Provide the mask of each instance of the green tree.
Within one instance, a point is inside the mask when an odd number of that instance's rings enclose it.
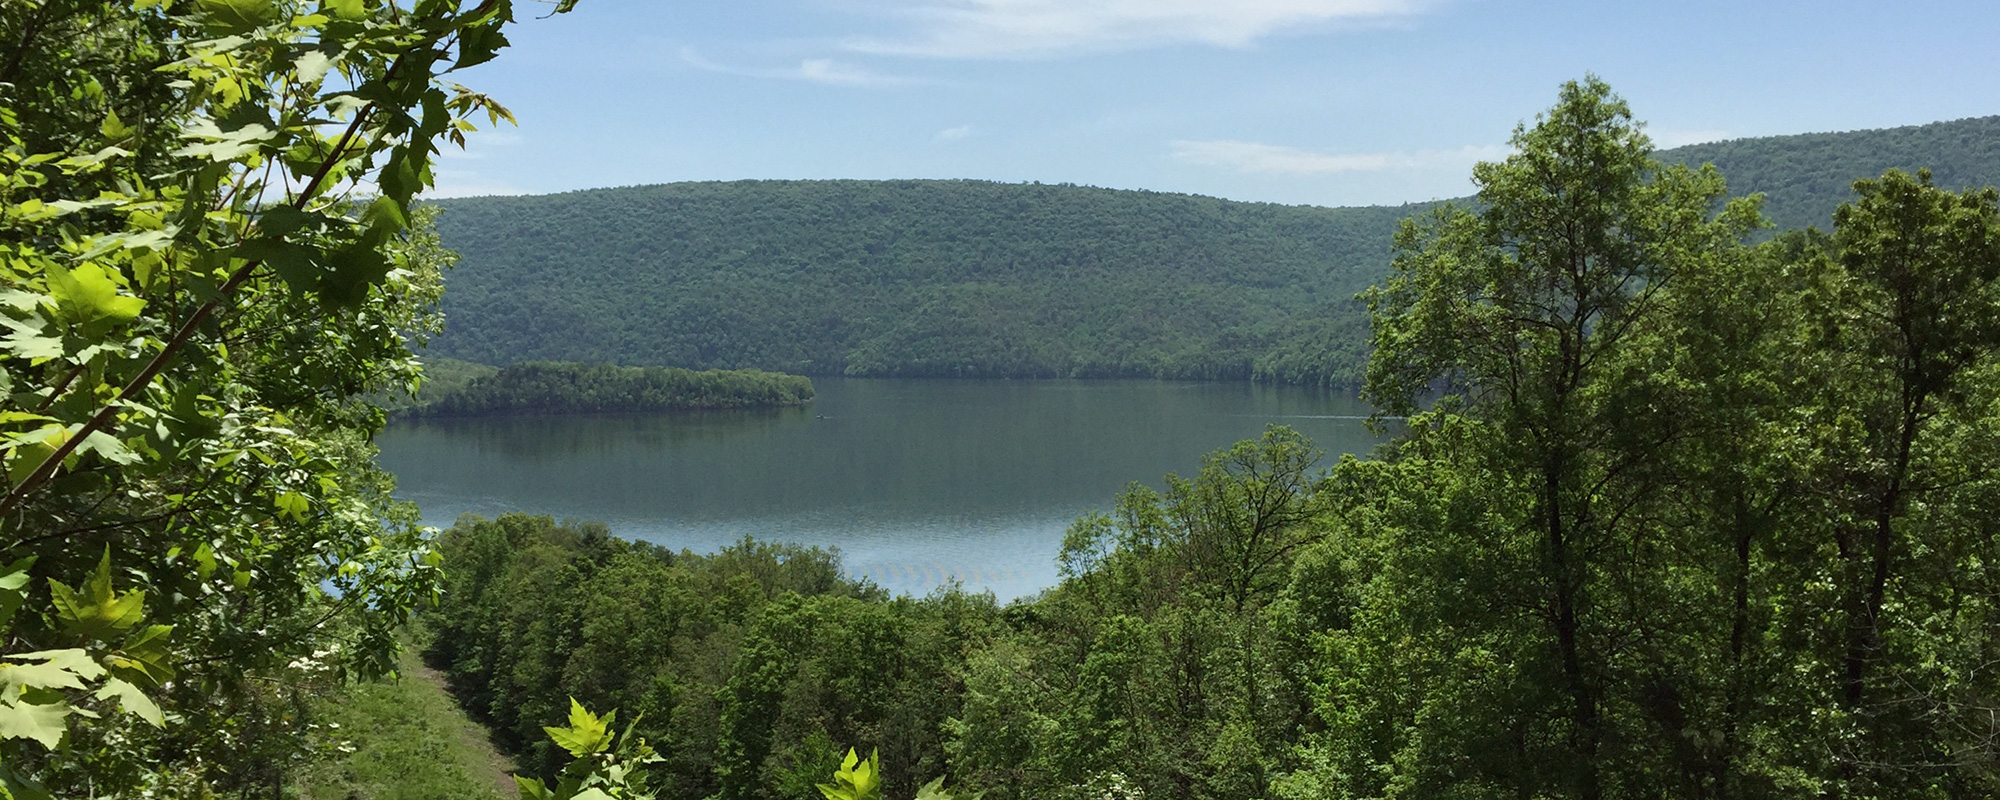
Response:
[[[1802,266],[1818,279],[1807,297],[1813,345],[1825,354],[1811,400],[1825,415],[1827,455],[1812,486],[1825,522],[1811,529],[1822,537],[1808,553],[1821,560],[1816,611],[1833,624],[1817,626],[1816,673],[1829,682],[1827,748],[1832,755],[1836,790],[1858,796],[1939,791],[1956,794],[1991,790],[1995,747],[1984,737],[1966,737],[1966,713],[1994,698],[1995,686],[1974,663],[1994,655],[1989,626],[1939,623],[1941,619],[1993,621],[1990,605],[1965,593],[1972,587],[1993,585],[1985,557],[1992,544],[1991,506],[1982,506],[1993,487],[1995,352],[2000,349],[2000,214],[1993,189],[1954,193],[1933,187],[1929,173],[1892,172],[1854,184],[1856,199],[1837,210],[1830,249],[1804,254]]]
[[[0,762],[58,792],[194,791],[276,781],[291,751],[289,690],[301,663],[329,661],[336,675],[378,673],[392,664],[394,626],[435,587],[435,561],[408,511],[396,507],[366,439],[382,417],[355,397],[417,380],[408,338],[434,332],[438,268],[448,259],[411,211],[441,139],[461,140],[475,113],[497,122],[507,112],[444,76],[493,58],[513,17],[509,0],[476,3],[264,0],[0,3],[0,40],[9,43],[0,90],[0,322],[0,461],[8,478],[0,500],[0,552],[36,579],[7,631],[7,654],[59,647],[76,634],[56,583],[88,574],[99,554],[109,552],[109,575],[143,593],[147,621],[172,628],[167,653],[179,676],[142,685],[177,722],[162,732],[80,714],[107,702],[70,695],[66,706],[46,694],[18,698],[69,728],[60,749],[1,733]]]
[[[1496,738],[1475,748],[1499,745],[1507,728],[1516,742],[1512,754],[1434,752],[1418,758],[1455,760],[1471,756],[1493,785],[1589,800],[1636,790],[1654,778],[1637,769],[1646,750],[1666,745],[1631,707],[1644,704],[1647,669],[1622,657],[1633,632],[1675,627],[1643,602],[1672,577],[1655,559],[1669,544],[1625,536],[1625,512],[1657,489],[1641,468],[1658,449],[1659,437],[1626,429],[1631,377],[1617,368],[1646,327],[1660,316],[1663,294],[1704,261],[1732,258],[1742,238],[1760,223],[1753,202],[1731,202],[1716,216],[1725,186],[1714,170],[1659,166],[1625,105],[1599,79],[1565,84],[1556,107],[1513,136],[1514,156],[1475,167],[1479,210],[1443,209],[1426,226],[1408,222],[1397,236],[1396,275],[1369,298],[1377,326],[1366,395],[1390,413],[1410,413],[1434,389],[1444,395],[1435,408],[1410,421],[1412,439],[1450,435],[1459,501],[1484,508],[1483,514],[1448,520],[1432,556],[1481,560],[1492,572],[1474,606],[1421,624],[1446,626],[1485,646],[1486,670],[1521,694],[1515,701],[1474,713],[1503,715],[1468,725]]]

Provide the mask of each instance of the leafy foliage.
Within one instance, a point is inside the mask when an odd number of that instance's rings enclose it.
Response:
[[[0,737],[1,777],[16,796],[63,795],[199,795],[273,783],[296,758],[299,697],[327,680],[388,669],[395,626],[435,587],[435,562],[411,512],[395,505],[366,440],[382,418],[357,395],[414,381],[418,367],[407,346],[435,331],[439,270],[448,260],[412,199],[427,185],[437,145],[507,112],[444,76],[495,57],[512,16],[511,2],[225,0],[0,2],[0,174],[0,469],[0,558],[13,563],[0,583],[10,622],[0,654],[9,663],[7,735]]]
[[[1595,80],[1566,86],[1557,108],[1515,136],[1519,155],[1478,168],[1481,207],[1405,228],[1396,278],[1373,297],[1378,347],[1368,391],[1394,409],[1442,386],[1444,396],[1417,415],[1389,461],[1343,466],[1343,479],[1371,489],[1351,499],[1339,535],[1367,543],[1370,565],[1347,631],[1322,636],[1330,690],[1317,709],[1328,726],[1311,747],[1319,764],[1287,777],[1280,794],[1296,796],[1793,797],[1846,796],[1959,797],[1990,793],[2000,777],[1991,738],[1953,720],[2000,689],[1979,661],[1994,649],[1989,602],[1954,590],[2000,580],[1979,553],[1991,548],[1993,474],[1977,465],[2000,421],[1990,415],[1997,342],[1984,322],[1993,312],[2000,216],[1992,190],[1952,194],[1898,171],[1854,185],[1858,199],[1836,211],[1833,237],[1796,232],[1751,249],[1754,206],[1714,203],[1725,192],[1715,172],[1658,167],[1620,101]]]
[[[854,749],[850,748],[837,771],[833,775],[833,782],[829,784],[818,784],[816,788],[826,800],[882,800],[879,751],[873,753],[866,759],[860,759]]]
[[[753,370],[691,370],[655,367],[625,367],[547,362],[524,362],[473,379],[408,411],[419,416],[464,416],[513,413],[649,412],[706,409],[757,408],[800,405],[813,398],[812,384],[807,378]]]
[[[519,776],[515,778],[524,800],[651,800],[655,795],[645,790],[646,776],[643,767],[661,760],[643,739],[634,739],[631,725],[621,734],[614,729],[615,710],[598,717],[571,698],[568,726],[543,728],[551,740],[569,753],[573,760],[564,769],[553,787],[533,779]]]
[[[956,665],[995,633],[1000,621],[991,598],[946,591],[922,599],[888,598],[877,588],[843,579],[834,556],[819,550],[748,542],[706,556],[613,539],[600,525],[560,526],[545,517],[507,515],[491,521],[467,518],[441,536],[447,602],[427,618],[437,636],[428,655],[446,673],[465,704],[492,726],[500,743],[516,753],[525,774],[548,776],[567,760],[573,739],[551,740],[541,726],[572,708],[570,701],[635,710],[631,733],[653,742],[663,760],[650,770],[662,796],[809,797],[840,761],[834,740],[864,741],[894,759],[880,777],[891,794],[909,796],[927,779],[943,774],[943,724],[958,705]]]

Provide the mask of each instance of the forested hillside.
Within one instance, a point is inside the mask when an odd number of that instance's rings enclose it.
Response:
[[[465,258],[449,280],[449,333],[433,345],[439,354],[499,365],[519,360],[593,360],[703,368],[751,367],[805,374],[956,376],[1099,376],[1248,377],[1255,371],[1288,379],[1353,378],[1366,328],[1351,297],[1381,274],[1394,224],[1412,208],[1331,209],[1238,203],[1210,198],[1077,187],[958,181],[703,183],[612,189],[551,196],[448,201],[439,231]]]
[[[665,797],[770,800],[806,798],[848,746],[882,753],[884,798],[904,800],[931,779],[990,800],[1190,800],[1991,798],[2000,795],[2000,673],[2000,472],[2000,193],[1945,191],[1926,173],[1891,172],[1860,182],[1829,234],[1797,231],[1761,240],[1755,204],[1729,201],[1715,172],[1659,165],[1610,87],[1591,79],[1566,85],[1556,108],[1513,139],[1521,153],[1475,171],[1481,205],[1426,215],[1399,234],[1392,275],[1371,297],[1374,340],[1363,397],[1408,422],[1379,458],[1324,464],[1310,441],[1285,427],[1208,456],[1196,474],[1128,488],[1112,511],[1078,519],[1062,541],[1059,586],[1006,606],[948,589],[917,600],[843,579],[831,553],[747,541],[709,557],[615,539],[605,527],[517,515],[462,521],[438,540],[446,582],[430,655],[530,772],[548,773],[567,758],[542,727],[571,701],[645,715],[635,730],[660,750],[650,774]]]
[[[1852,198],[1851,184],[1859,177],[1879,175],[1892,168],[1913,172],[1921,167],[1931,169],[1937,186],[1953,189],[1976,188],[2000,183],[2000,115],[1913,126],[1845,133],[1820,133],[1741,139],[1694,145],[1658,153],[1663,162],[1696,165],[1706,162],[1717,164],[1736,196],[1760,191],[1766,195],[1765,215],[1780,229],[1830,226],[1834,207]]]
[[[603,189],[557,195],[449,200],[438,227],[447,244],[463,254],[443,302],[450,322],[432,352],[487,363],[569,360],[706,368],[755,368],[806,374],[941,376],[1254,378],[1355,386],[1365,354],[1365,310],[1351,297],[1386,274],[1395,222],[1422,207],[1315,208],[1061,185],[1015,185],[973,181],[743,181]],[[1766,191],[1770,215],[1780,227],[1825,226],[1853,180],[1894,167],[1934,166],[1939,185],[1958,188],[2000,181],[2000,116],[1887,130],[1738,140],[1662,152],[1662,162],[1716,161],[1736,194]]]

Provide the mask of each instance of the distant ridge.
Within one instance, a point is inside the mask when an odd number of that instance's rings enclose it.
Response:
[[[1851,132],[1817,133],[1737,139],[1692,145],[1659,152],[1657,157],[1666,162],[1694,164],[1713,162],[1729,182],[1733,194],[1766,193],[1766,213],[1779,228],[1830,227],[1833,208],[1849,198],[1851,185],[1856,179],[1878,176],[1890,168],[1912,172],[1921,167],[1931,169],[1938,185],[1958,190],[2000,184],[2000,115],[1908,126]]]
[[[1394,225],[1430,205],[1329,208],[1241,202],[1189,195],[1073,186],[942,180],[870,181],[832,180],[683,183],[528,196],[444,200],[439,232],[465,258],[447,278],[447,331],[432,344],[432,354],[494,364],[547,360],[877,376],[1250,378],[1342,386],[1356,382],[1366,345],[1365,311],[1351,297],[1387,272]],[[1739,139],[1661,151],[1663,162],[1716,162],[1735,194],[1766,193],[1766,213],[1781,227],[1826,226],[1853,181],[1893,168],[1931,167],[1940,185],[1957,188],[2000,183],[2000,115],[1880,130]]]

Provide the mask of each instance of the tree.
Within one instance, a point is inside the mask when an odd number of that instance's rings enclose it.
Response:
[[[1499,718],[1468,724],[1467,748],[1513,748],[1513,752],[1431,753],[1417,758],[1471,759],[1497,787],[1593,800],[1643,783],[1644,749],[1665,745],[1631,707],[1644,707],[1648,670],[1628,660],[1629,636],[1672,626],[1645,603],[1672,575],[1652,559],[1672,546],[1648,537],[1660,532],[1629,528],[1626,514],[1659,489],[1642,468],[1669,439],[1669,431],[1634,431],[1627,427],[1633,376],[1619,367],[1642,332],[1660,316],[1664,293],[1706,261],[1733,258],[1743,236],[1760,224],[1753,200],[1731,202],[1715,215],[1725,188],[1715,170],[1660,166],[1624,103],[1601,81],[1592,78],[1564,85],[1556,107],[1513,135],[1514,155],[1475,167],[1479,209],[1442,208],[1427,224],[1406,223],[1397,236],[1396,275],[1368,297],[1376,325],[1366,395],[1389,413],[1414,413],[1427,394],[1442,393],[1434,408],[1410,420],[1411,441],[1438,438],[1456,476],[1447,502],[1467,505],[1442,531],[1409,534],[1447,537],[1416,552],[1479,563],[1494,573],[1480,580],[1479,606],[1415,624],[1457,631],[1483,648],[1484,670],[1520,692],[1512,707],[1479,709]]]
[[[1826,455],[1811,486],[1821,520],[1808,553],[1827,592],[1814,594],[1813,611],[1838,624],[1817,626],[1811,662],[1831,689],[1825,709],[1837,788],[1855,794],[1991,791],[1997,749],[1989,726],[1968,721],[1994,702],[1999,688],[1984,666],[1996,655],[1990,603],[1976,596],[1996,580],[1986,559],[1994,541],[1990,497],[1994,488],[1996,355],[2000,345],[2000,195],[1992,189],[1954,193],[1934,186],[1927,170],[1914,176],[1895,170],[1854,184],[1855,200],[1838,208],[1830,247],[1801,254],[1799,267],[1817,278],[1806,298],[1812,345],[1824,354],[1810,402],[1824,413]]]
[[[332,660],[340,673],[387,670],[396,623],[434,589],[435,561],[409,513],[395,507],[366,440],[382,416],[354,398],[370,389],[415,383],[418,373],[407,338],[433,331],[438,268],[448,259],[411,212],[441,138],[462,142],[476,113],[496,123],[507,111],[444,76],[494,58],[512,18],[511,2],[230,0],[0,3],[0,40],[11,44],[0,81],[0,314],[11,333],[0,344],[0,459],[8,478],[0,502],[0,552],[20,570],[6,654],[83,644],[92,659],[182,721],[159,734],[81,715],[111,701],[82,695],[75,681],[0,698],[66,733],[69,746],[48,751],[1,727],[0,758],[11,791],[32,793],[31,775],[60,793],[87,782],[95,795],[140,787],[275,779],[273,754],[242,746],[241,738],[284,716],[267,687],[301,659]],[[84,608],[116,609],[129,628],[142,602],[150,638],[101,640],[117,630],[79,627]],[[89,574],[93,605],[67,601],[58,582]],[[132,666],[139,651],[178,668],[178,677]]]

